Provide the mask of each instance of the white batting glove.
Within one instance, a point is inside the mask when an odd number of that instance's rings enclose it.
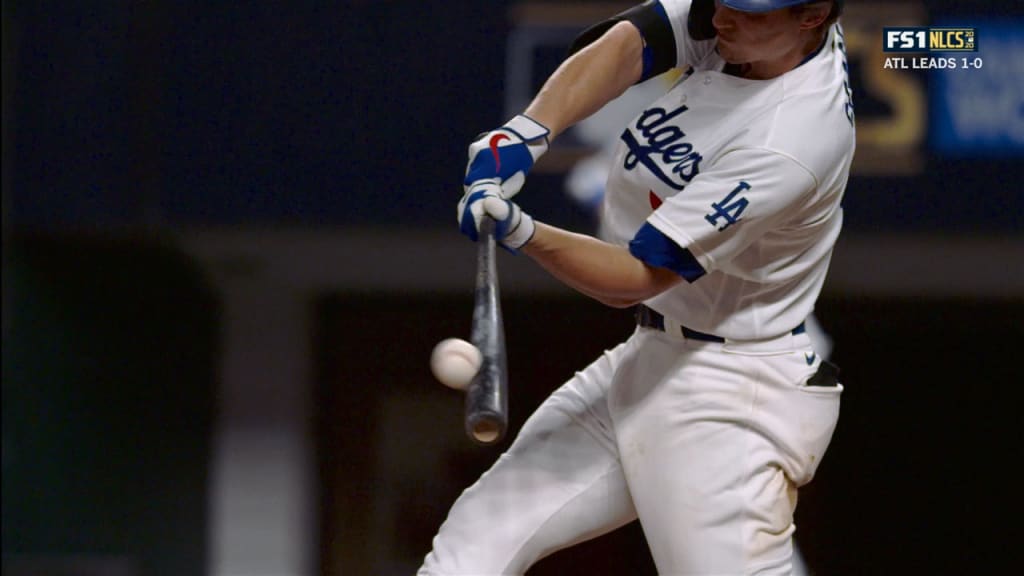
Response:
[[[524,115],[517,115],[499,129],[483,134],[469,146],[468,155],[469,159],[464,180],[464,189],[467,193],[471,187],[478,182],[486,180],[496,182],[500,187],[504,198],[510,198],[517,194],[524,184],[526,175],[537,159],[547,151],[549,143],[547,137],[550,131],[543,125]]]
[[[514,253],[531,240],[535,231],[535,225],[531,216],[522,211],[518,205],[502,196],[501,187],[493,180],[476,182],[460,200],[457,207],[457,216],[461,232],[475,242],[479,239],[479,229],[484,218],[492,218],[495,222],[495,239],[503,246]]]

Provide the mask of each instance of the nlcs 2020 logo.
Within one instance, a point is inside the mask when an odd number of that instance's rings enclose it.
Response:
[[[975,28],[938,27],[884,27],[883,32],[883,52],[977,52],[977,36]]]

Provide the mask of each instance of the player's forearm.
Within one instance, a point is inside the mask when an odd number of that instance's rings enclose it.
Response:
[[[619,22],[596,41],[567,59],[552,75],[524,113],[550,129],[549,140],[574,124],[586,118],[617,97],[639,80],[642,72],[642,58],[643,40],[637,28],[629,22]]]
[[[680,280],[679,276],[668,270],[649,266],[632,256],[627,249],[607,243],[593,237],[574,233],[536,222],[536,231],[530,242],[523,247],[523,251],[551,274],[572,288],[609,306],[624,308],[637,304],[669,288]]]

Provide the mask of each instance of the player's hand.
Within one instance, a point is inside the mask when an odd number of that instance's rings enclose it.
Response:
[[[515,252],[531,240],[535,231],[535,225],[532,217],[522,211],[518,205],[504,198],[500,187],[495,180],[485,180],[475,183],[458,203],[457,216],[461,232],[475,242],[479,237],[479,231],[482,220],[488,217],[495,221],[495,239],[503,246],[511,251]]]
[[[466,193],[476,183],[483,180],[497,181],[505,198],[512,198],[522,187],[528,172],[538,158],[547,151],[549,130],[539,123],[523,115],[518,115],[500,128],[482,135],[469,146],[467,168],[463,186]]]

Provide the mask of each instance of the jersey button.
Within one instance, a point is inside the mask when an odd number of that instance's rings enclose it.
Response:
[[[705,76],[703,82],[704,85],[709,85],[712,81],[711,77],[709,76]]]

